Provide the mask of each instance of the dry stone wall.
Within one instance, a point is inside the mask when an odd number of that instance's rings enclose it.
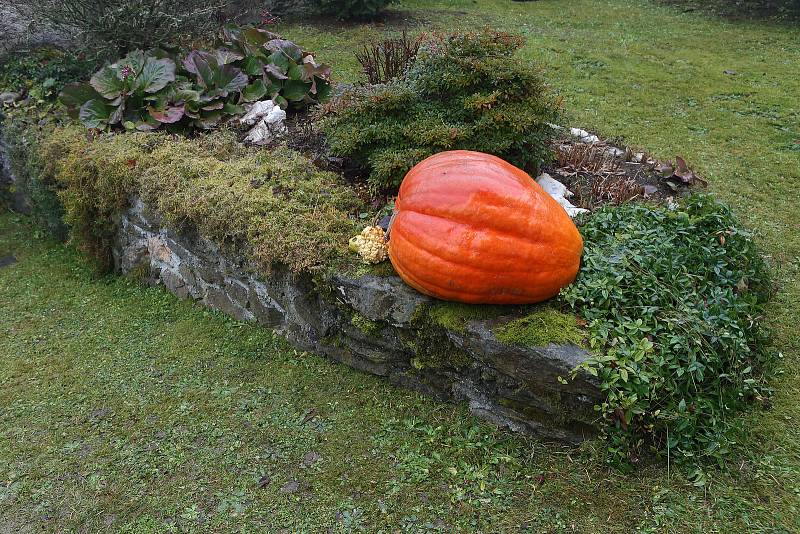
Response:
[[[386,378],[397,385],[414,388],[443,400],[465,401],[473,413],[501,425],[548,438],[575,443],[593,435],[593,406],[600,397],[595,383],[588,376],[562,385],[556,377],[566,375],[587,356],[583,349],[572,345],[554,345],[532,348],[502,344],[494,337],[491,320],[469,321],[463,331],[452,331],[417,320],[431,300],[405,285],[398,277],[369,274],[357,277],[334,275],[321,279],[276,268],[267,276],[259,275],[242,259],[190,231],[177,232],[166,226],[158,215],[137,199],[132,199],[130,208],[122,217],[114,253],[116,268],[123,273],[133,274],[153,285],[160,284],[179,298],[190,298],[242,321],[256,322],[283,335],[300,348],[321,353],[357,369]],[[360,327],[355,317],[368,324],[369,328]],[[441,356],[433,359],[426,352],[435,352]],[[421,359],[435,365],[416,363]]]

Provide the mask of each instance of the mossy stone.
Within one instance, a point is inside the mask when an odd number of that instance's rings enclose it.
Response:
[[[503,343],[528,347],[543,346],[553,343],[560,344],[570,343],[581,346],[585,335],[579,326],[575,315],[563,312],[551,305],[537,306],[533,312],[499,327],[494,330],[495,337]]]

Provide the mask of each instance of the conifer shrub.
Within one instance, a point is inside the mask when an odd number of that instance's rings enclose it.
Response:
[[[322,127],[334,155],[350,158],[369,170],[368,184],[376,191],[397,188],[408,169],[426,157],[445,150],[466,149],[495,154],[520,167],[533,171],[551,159],[550,141],[554,132],[551,124],[559,120],[560,100],[546,84],[539,69],[514,56],[523,43],[522,38],[507,33],[485,30],[480,32],[454,34],[429,39],[421,46],[416,58],[404,75],[386,84],[354,88],[323,109]]]

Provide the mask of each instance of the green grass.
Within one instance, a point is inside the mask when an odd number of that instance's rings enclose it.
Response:
[[[534,532],[742,532],[790,532],[800,530],[800,386],[800,230],[795,213],[800,164],[800,32],[789,27],[717,19],[634,0],[457,1],[400,4],[412,28],[494,27],[522,32],[529,38],[523,54],[544,64],[547,78],[563,95],[573,123],[645,148],[666,159],[681,154],[711,182],[711,189],[759,233],[759,241],[777,272],[778,293],[768,317],[784,359],[771,409],[742,416],[751,433],[743,438],[737,460],[727,471],[712,470],[693,480],[664,466],[644,466],[629,474],[607,470],[597,459],[595,442],[573,450],[507,434],[475,421],[460,407],[434,402],[313,355],[298,353],[271,335],[121,279],[92,279],[86,266],[67,248],[34,238],[27,221],[0,216],[0,256],[12,251],[20,262],[0,269],[0,531],[214,531],[313,532],[326,531],[404,532],[449,531],[519,532],[525,524]],[[279,29],[333,65],[341,80],[357,80],[358,66],[350,53],[362,41],[401,28],[394,21],[384,25],[295,25]],[[279,489],[291,478],[301,482],[297,492],[284,494]],[[271,481],[262,489],[257,481],[266,474]]]

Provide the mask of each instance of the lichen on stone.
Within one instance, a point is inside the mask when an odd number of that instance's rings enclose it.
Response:
[[[351,318],[351,324],[366,335],[373,336],[378,335],[383,328],[383,326],[380,322],[371,320],[356,311]]]

